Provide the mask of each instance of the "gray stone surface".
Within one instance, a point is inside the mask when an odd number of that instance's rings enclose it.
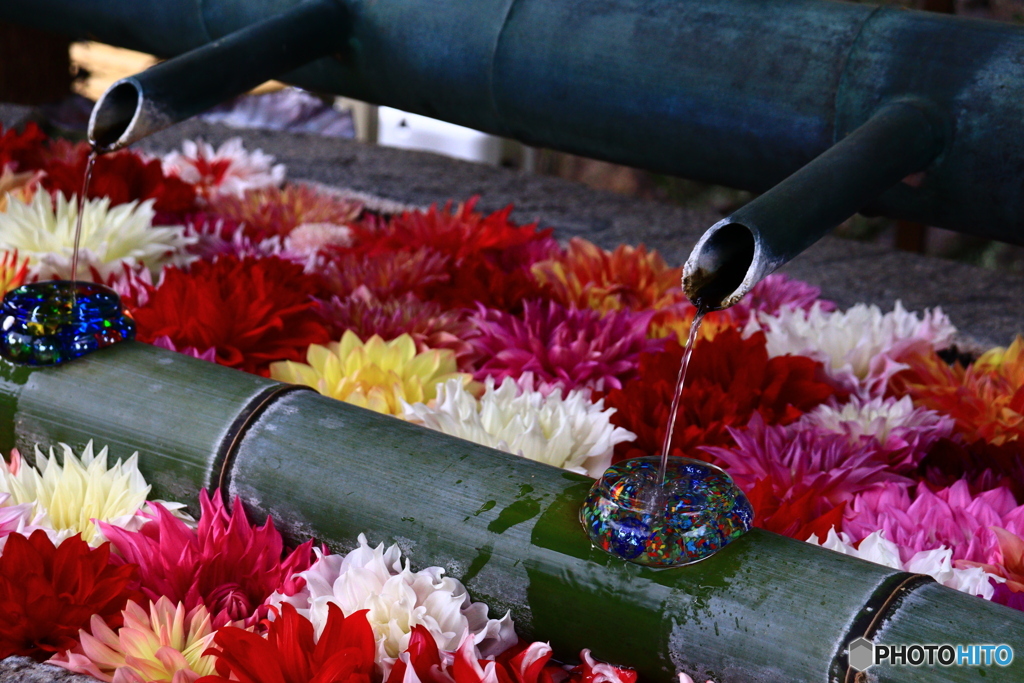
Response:
[[[59,667],[38,663],[26,657],[10,657],[0,661],[0,683],[97,683],[95,679],[89,676],[79,675]]]
[[[35,116],[36,110],[27,106],[0,103],[0,123],[4,130],[17,127],[21,125]]]
[[[554,227],[559,238],[581,235],[609,249],[620,243],[644,243],[661,251],[670,263],[681,264],[703,231],[721,217],[713,212],[624,197],[559,179],[458,161],[431,154],[381,148],[346,140],[330,140],[296,134],[241,131],[190,121],[156,135],[140,145],[150,151],[165,151],[179,145],[182,138],[202,137],[213,143],[241,134],[248,147],[260,147],[288,165],[289,176],[358,190],[401,202],[423,205],[481,195],[480,208],[491,210],[515,203],[514,220]],[[874,303],[889,311],[898,298],[910,309],[941,306],[966,336],[986,345],[1006,344],[1024,330],[1024,275],[986,270],[954,262],[894,251],[884,247],[827,237],[789,264],[783,271],[821,287],[823,294],[845,308],[858,302]]]

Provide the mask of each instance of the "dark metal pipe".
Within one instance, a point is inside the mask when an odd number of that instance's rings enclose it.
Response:
[[[683,269],[683,288],[689,298],[700,307],[715,309],[733,305],[759,281],[808,247],[830,230],[908,176],[927,168],[943,150],[947,134],[943,119],[928,102],[909,99],[888,103],[865,123],[814,160],[778,185],[710,228],[695,246]]]
[[[343,59],[321,59],[282,77],[289,82],[435,117],[538,145],[762,193],[784,180],[868,120],[883,103],[912,95],[929,101],[948,118],[951,135],[942,159],[913,187],[899,185],[883,193],[869,209],[881,214],[1012,242],[1024,242],[1024,72],[1018,62],[1024,51],[1024,27],[944,15],[823,0],[591,0],[343,0],[351,20],[333,27],[348,43]],[[167,56],[181,53],[297,5],[297,0],[166,0],[143,3],[133,0],[3,0],[0,18]]]
[[[102,96],[93,109],[88,131],[90,141],[101,151],[112,151],[208,109],[225,100],[243,93],[262,83],[325,55],[344,50],[346,15],[343,7],[333,0],[309,0],[285,12],[244,28],[149,69],[134,76],[117,81]]]

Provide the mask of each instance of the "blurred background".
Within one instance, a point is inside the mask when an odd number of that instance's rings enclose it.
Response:
[[[356,139],[369,143],[438,153],[478,163],[511,167],[525,172],[557,176],[615,193],[715,210],[724,217],[753,197],[749,193],[543,149],[536,149],[470,129],[389,108],[302,91],[271,80],[250,93],[205,114],[203,118],[235,127],[293,131]],[[60,36],[0,23],[0,102],[39,106],[41,124],[53,134],[82,138],[93,102],[115,81],[155,64],[156,57],[92,42],[71,42]],[[839,227],[836,234],[846,238],[889,245],[898,249],[966,262],[983,267],[1024,272],[1024,247],[972,237],[920,224],[857,215]],[[1024,22],[1024,0],[884,0],[869,4],[885,4],[1007,22]]]

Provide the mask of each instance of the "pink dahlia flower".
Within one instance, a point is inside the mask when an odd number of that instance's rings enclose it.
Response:
[[[1002,486],[971,496],[967,480],[961,480],[948,487],[933,492],[925,483],[919,483],[913,493],[906,487],[888,484],[858,494],[848,507],[842,528],[856,543],[880,528],[885,531],[886,537],[900,547],[901,559],[906,563],[915,553],[945,546],[953,550],[953,559],[980,563],[1001,564],[997,537],[989,527],[999,527],[1017,535],[1024,535],[1024,505],[1018,505],[1011,492]]]
[[[833,302],[819,299],[820,289],[802,281],[790,278],[783,274],[776,273],[768,276],[760,281],[735,305],[730,310],[742,326],[753,315],[760,313],[775,315],[784,308],[809,311],[816,301],[823,312],[833,312],[836,307]]]
[[[823,514],[836,505],[849,501],[857,494],[881,483],[888,481],[894,488],[911,484],[910,480],[890,470],[880,452],[878,444],[873,438],[852,439],[845,435],[799,425],[766,426],[759,413],[755,413],[746,428],[729,428],[737,444],[731,448],[708,447],[703,450],[715,457],[744,491],[750,491],[759,480],[770,478],[777,494],[782,501],[794,500],[812,490],[819,501],[814,507],[816,514]]]
[[[909,397],[868,399],[852,396],[844,405],[822,404],[801,418],[800,424],[833,433],[846,434],[853,442],[866,437],[877,442],[880,452],[879,457],[885,460],[892,467],[905,473],[916,466],[935,443],[951,434],[954,424],[952,419],[928,408],[915,407]]]
[[[566,391],[583,388],[602,389],[622,389],[622,381],[636,374],[640,353],[660,351],[664,340],[648,340],[645,334],[653,312],[634,313],[626,311],[611,312],[605,315],[590,309],[567,308],[555,302],[527,301],[521,317],[481,306],[471,319],[481,334],[472,341],[482,359],[476,377],[481,380],[492,375],[497,383],[510,376],[517,380],[524,372],[532,372],[539,383],[560,386]]]
[[[309,568],[313,560],[312,540],[285,555],[283,540],[270,519],[261,528],[249,524],[240,499],[235,498],[231,514],[225,508],[219,490],[211,499],[204,490],[200,494],[201,515],[197,529],[192,529],[160,505],[153,503],[157,517],[134,532],[101,523],[101,529],[119,554],[110,556],[115,564],[138,564],[139,589],[154,602],[164,595],[174,603],[182,603],[187,612],[202,604],[209,610],[215,629],[232,621],[244,620],[248,626],[254,624],[265,614],[264,602],[274,591],[293,592],[290,580],[293,575]]]

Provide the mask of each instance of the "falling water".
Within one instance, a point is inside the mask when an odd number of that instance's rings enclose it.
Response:
[[[78,198],[75,234],[70,277],[70,286],[74,300],[76,290],[75,283],[77,279],[77,274],[83,218],[94,165],[98,155],[95,148],[90,152],[88,159],[83,180],[83,186]]]
[[[708,309],[704,307],[699,307],[690,328],[689,334],[682,358],[674,394],[670,409],[669,418],[661,453],[661,459],[657,480],[664,484],[677,418],[686,376],[689,363],[702,321]]]

